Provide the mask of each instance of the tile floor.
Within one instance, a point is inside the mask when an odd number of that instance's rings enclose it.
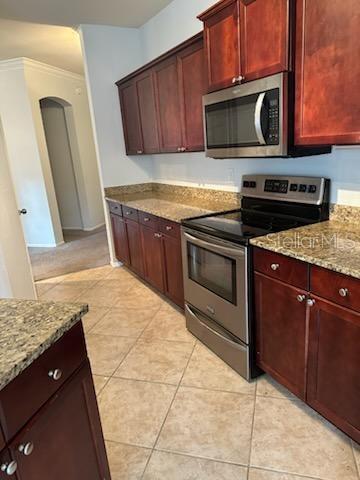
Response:
[[[282,387],[264,375],[251,385],[240,377],[192,336],[185,328],[185,321],[181,312],[168,303],[123,268],[114,269],[109,266],[80,272],[38,283],[37,288],[41,300],[89,302],[91,312],[84,317],[84,325],[113,480],[304,480],[308,479],[335,480],[360,480],[360,447]]]

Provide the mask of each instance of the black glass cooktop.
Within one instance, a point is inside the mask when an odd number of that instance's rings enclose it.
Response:
[[[246,244],[250,239],[271,233],[298,227],[310,222],[298,218],[283,216],[279,216],[269,213],[260,213],[242,209],[236,211],[208,216],[184,221],[183,225],[190,228],[218,237],[239,243]]]

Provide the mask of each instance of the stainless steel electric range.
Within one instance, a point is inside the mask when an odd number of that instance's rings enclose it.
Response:
[[[184,221],[182,225],[182,246],[185,298],[185,308],[187,327],[190,331],[248,381],[260,373],[255,364],[255,336],[253,314],[252,250],[249,243],[250,239],[272,233],[326,220],[329,218],[329,197],[330,181],[324,178],[302,177],[291,177],[268,175],[243,176],[241,209],[225,213],[206,216]]]

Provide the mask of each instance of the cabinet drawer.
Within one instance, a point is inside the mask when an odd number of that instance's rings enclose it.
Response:
[[[176,238],[180,238],[180,224],[164,219],[161,219],[160,222],[160,230],[161,232]]]
[[[109,211],[114,214],[120,216],[122,216],[122,208],[121,204],[120,204],[116,202],[108,202],[109,207]]]
[[[256,248],[254,251],[254,269],[259,272],[305,290],[308,290],[309,284],[308,277],[309,265],[303,262],[266,250]]]
[[[85,360],[87,356],[83,330],[81,322],[79,322],[60,339],[46,351],[17,377],[0,392],[0,418],[6,440],[10,440],[40,408],[60,387],[70,376]],[[55,370],[60,371],[62,375],[56,380],[49,374]]]
[[[122,205],[122,210],[124,218],[125,218],[138,222],[139,220],[138,216],[138,212],[137,210],[126,206],[127,205]]]
[[[153,215],[149,214],[148,213],[139,211],[138,213],[139,221],[140,223],[149,227],[156,228],[158,227],[159,222],[159,218]]]
[[[337,304],[347,307],[356,311],[360,312],[360,280],[319,267],[313,266],[312,265],[310,278],[311,284],[311,292],[319,296],[329,300]]]

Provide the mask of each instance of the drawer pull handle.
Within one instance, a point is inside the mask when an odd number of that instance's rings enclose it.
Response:
[[[271,268],[273,271],[277,271],[280,267],[280,265],[278,264],[271,264]]]
[[[346,297],[349,295],[349,290],[346,288],[342,288],[340,289],[339,290],[339,294],[340,296],[345,298]]]
[[[62,371],[59,369],[54,369],[56,370],[51,370],[48,372],[48,376],[54,380],[54,381],[58,381],[62,376]]]
[[[11,461],[10,463],[6,463],[2,464],[0,468],[2,472],[6,473],[9,477],[10,476],[14,475],[17,469],[17,462],[15,461]]]
[[[32,442],[28,442],[24,444],[22,444],[18,447],[18,451],[24,455],[27,456],[31,455],[34,449],[34,445]]]
[[[150,218],[149,217],[145,217],[144,220],[144,222],[149,222],[150,220]]]
[[[297,298],[297,300],[301,303],[305,301],[306,297],[305,295],[298,295]]]
[[[174,229],[173,228],[172,226],[166,226],[166,231],[170,231]]]

